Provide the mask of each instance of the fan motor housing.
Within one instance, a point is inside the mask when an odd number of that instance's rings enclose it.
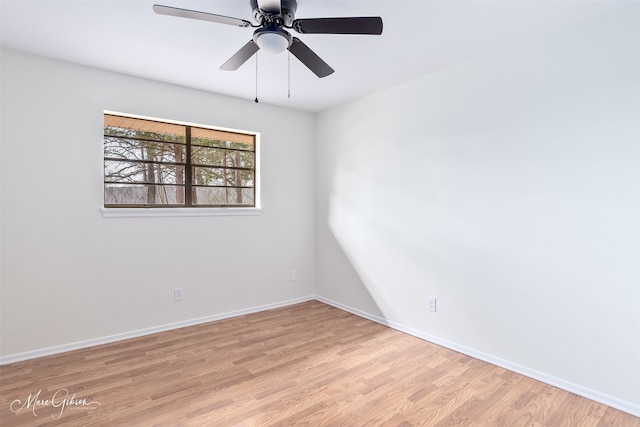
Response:
[[[261,11],[258,5],[258,0],[250,0],[250,4],[253,12],[253,16],[256,21],[261,24],[274,23],[288,27],[290,28],[295,18],[295,13],[297,9],[297,0],[281,0],[281,14],[279,15],[267,14]]]

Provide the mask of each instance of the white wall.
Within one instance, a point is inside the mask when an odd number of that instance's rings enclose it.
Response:
[[[50,60],[9,50],[2,50],[1,194],[2,198],[1,355],[5,357],[205,317],[308,297],[314,295],[314,161],[315,119],[313,115]],[[116,111],[261,132],[261,167],[263,212],[261,216],[186,218],[103,218],[102,213],[102,114],[104,109]],[[183,286],[185,297],[182,302],[173,302],[173,287]],[[291,283],[289,270],[297,269],[297,280]]]
[[[318,118],[317,295],[373,317],[380,317],[405,329],[507,365],[632,412],[640,413],[640,30],[640,8],[636,5],[527,45],[506,49],[489,57],[439,72],[324,112]],[[437,313],[426,311],[426,297],[437,296]]]

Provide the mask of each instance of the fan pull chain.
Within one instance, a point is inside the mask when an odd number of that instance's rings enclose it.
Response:
[[[256,56],[256,71],[255,90],[255,103],[257,103],[259,102],[258,97],[258,56],[259,56],[256,52],[255,58]]]
[[[291,79],[290,58],[291,54],[289,50],[288,53],[288,97],[290,100],[291,96],[291,89],[290,91],[291,85]]]

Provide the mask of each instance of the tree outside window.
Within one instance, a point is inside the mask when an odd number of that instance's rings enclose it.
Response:
[[[104,114],[104,207],[255,207],[255,166],[256,162],[255,135],[204,127],[187,125],[109,114]]]

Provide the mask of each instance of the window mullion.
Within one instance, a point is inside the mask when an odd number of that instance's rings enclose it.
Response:
[[[191,131],[191,127],[186,125],[185,130],[186,149],[185,170],[185,206],[188,207],[194,206],[192,204],[192,177],[193,173],[192,168],[192,152]]]

